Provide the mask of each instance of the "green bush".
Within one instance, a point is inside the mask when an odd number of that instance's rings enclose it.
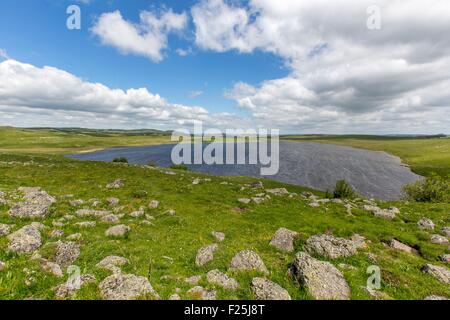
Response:
[[[178,165],[173,165],[169,167],[172,169],[179,170],[188,171],[188,167],[185,165],[182,164]]]
[[[336,182],[336,184],[335,188],[333,192],[333,197],[336,198],[354,198],[356,197],[356,193],[350,184],[349,184],[344,180],[340,180]]]
[[[450,175],[446,178],[441,177],[433,173],[432,175],[424,179],[418,181],[404,186],[404,191],[407,200],[419,202],[450,202]]]
[[[128,163],[128,159],[124,157],[117,157],[119,158],[115,158],[114,157],[113,162],[118,163]]]
[[[134,190],[132,194],[133,198],[140,199],[147,197],[148,193],[147,191],[143,190],[136,190],[135,192]]]

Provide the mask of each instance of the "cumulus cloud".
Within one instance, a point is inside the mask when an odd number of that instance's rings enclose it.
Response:
[[[227,97],[235,100],[238,106],[248,111],[257,122],[275,125],[297,131],[320,131],[327,132],[340,131],[369,132],[448,131],[450,102],[448,90],[443,89],[449,84],[450,62],[450,39],[444,35],[450,28],[450,7],[446,0],[432,0],[425,2],[418,0],[403,1],[399,0],[337,0],[332,2],[323,0],[308,1],[304,0],[252,0],[244,5],[240,2],[217,0],[202,0],[190,10],[195,27],[196,43],[201,49],[222,52],[233,50],[242,53],[249,53],[258,50],[275,54],[283,58],[290,72],[285,78],[268,80],[256,85],[238,83],[225,93]],[[367,7],[377,5],[381,13],[381,30],[369,30],[366,23],[368,18]]]
[[[134,23],[124,19],[119,11],[104,13],[97,19],[90,31],[98,37],[103,44],[117,48],[123,54],[133,54],[146,57],[155,62],[163,61],[163,51],[168,47],[168,34],[172,32],[183,30],[187,24],[187,13],[176,14],[171,10],[160,12],[156,13],[149,11],[142,11],[140,14],[140,23]]]
[[[0,63],[0,123],[24,126],[32,125],[67,126],[102,127],[131,128],[150,127],[171,129],[183,125],[191,124],[193,120],[200,120],[210,125],[218,123],[222,125],[230,124],[234,116],[228,113],[218,114],[212,114],[202,107],[171,103],[159,95],[150,92],[145,88],[123,90],[110,88],[100,83],[87,82],[63,70],[46,66],[41,68],[13,60],[7,60]]]

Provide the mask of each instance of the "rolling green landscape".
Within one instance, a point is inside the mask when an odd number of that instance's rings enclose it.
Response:
[[[330,199],[322,192],[276,182],[242,177],[218,177],[199,174],[180,169],[169,169],[143,165],[81,161],[64,158],[64,154],[97,150],[111,147],[161,144],[170,142],[170,133],[157,131],[137,132],[74,129],[24,129],[1,127],[0,133],[0,223],[6,231],[0,234],[0,299],[105,299],[110,296],[102,290],[106,278],[119,274],[129,274],[147,279],[156,293],[135,294],[138,299],[200,299],[212,294],[217,299],[257,299],[252,283],[253,277],[263,277],[283,287],[292,299],[319,299],[306,284],[288,273],[297,252],[307,250],[308,239],[316,234],[348,239],[362,235],[364,244],[351,254],[335,257],[310,252],[315,259],[329,262],[341,272],[350,290],[349,299],[424,299],[429,296],[450,297],[449,275],[439,276],[423,267],[429,264],[448,271],[448,263],[441,257],[450,254],[447,232],[450,225],[450,203],[445,200],[430,202],[403,201],[387,202],[356,198]],[[450,138],[419,139],[354,136],[287,136],[283,139],[337,144],[386,152],[400,157],[415,172],[427,177],[436,172],[448,185],[450,170]],[[29,191],[19,191],[19,187],[39,187],[55,200],[43,216],[32,219],[11,215],[11,209],[23,201]],[[40,233],[41,242],[34,252],[20,253],[10,249],[10,235],[33,222],[43,223],[34,229]],[[241,250],[252,250],[260,257],[268,271],[243,271],[229,266],[234,257]],[[286,228],[297,233],[293,242],[294,250],[285,252],[269,243],[279,228]],[[77,290],[68,290],[63,286],[70,277],[68,265],[75,265],[89,280]],[[208,279],[208,272],[216,269],[236,280],[239,286],[231,289]],[[366,289],[368,266],[377,265],[381,271],[381,288],[371,291]],[[195,263],[199,248],[217,243],[212,259],[200,266]],[[106,256],[124,257],[127,261],[106,269],[97,265]],[[114,224],[128,227],[122,236],[110,236],[105,234]],[[394,212],[393,206],[399,211],[387,220],[377,214]],[[76,249],[59,252],[58,245],[62,243]],[[423,219],[432,220],[433,228],[423,226]],[[224,233],[224,240],[213,236],[213,231]],[[200,291],[191,289],[197,286],[203,287]],[[433,235],[440,235],[440,244]],[[193,281],[191,276],[202,276]]]

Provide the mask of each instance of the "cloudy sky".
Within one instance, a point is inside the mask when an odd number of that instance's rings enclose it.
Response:
[[[189,126],[193,120],[203,120],[205,126],[223,128],[258,128],[279,129],[284,133],[450,133],[450,3],[446,0],[333,0],[249,0],[136,1],[114,0],[2,0],[0,4],[0,125],[107,128],[151,128],[172,129]],[[74,4],[80,7],[81,29],[69,30],[66,25],[67,7]]]

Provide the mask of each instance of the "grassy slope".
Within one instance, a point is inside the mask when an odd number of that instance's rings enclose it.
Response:
[[[271,272],[270,278],[285,287],[294,299],[307,299],[308,295],[285,275],[294,254],[281,254],[267,244],[278,227],[286,227],[299,232],[301,236],[295,247],[301,251],[303,242],[311,235],[331,230],[337,236],[349,236],[353,233],[360,233],[372,241],[369,249],[349,258],[334,260],[333,264],[337,265],[342,262],[355,266],[357,270],[343,270],[344,274],[352,289],[352,297],[356,299],[370,298],[363,288],[367,280],[366,267],[373,264],[365,254],[370,251],[378,256],[376,264],[381,267],[383,291],[396,299],[421,299],[430,294],[450,296],[450,289],[419,270],[427,262],[443,265],[437,261],[439,254],[449,253],[449,248],[429,243],[429,233],[417,229],[416,222],[424,216],[430,217],[437,225],[437,230],[450,223],[447,204],[385,203],[381,206],[397,205],[402,213],[393,221],[380,220],[361,210],[357,210],[349,217],[341,204],[329,204],[313,209],[302,198],[274,197],[266,204],[245,206],[250,210],[242,215],[232,210],[239,205],[238,198],[260,192],[247,189],[240,193],[240,188],[253,180],[249,178],[231,178],[211,177],[211,181],[192,186],[192,177],[205,177],[199,174],[178,172],[176,176],[166,175],[157,169],[92,162],[82,162],[63,158],[59,155],[27,155],[23,153],[67,153],[119,145],[134,145],[164,142],[169,137],[130,137],[119,133],[100,138],[89,134],[56,132],[47,130],[25,130],[0,128],[0,189],[13,193],[18,186],[40,186],[59,199],[50,216],[43,221],[49,227],[44,236],[45,243],[57,240],[48,238],[52,221],[75,211],[62,196],[68,193],[85,200],[96,197],[103,200],[111,196],[118,197],[125,206],[123,213],[128,214],[153,199],[161,200],[162,207],[155,212],[148,212],[156,217],[153,227],[139,224],[142,219],[123,218],[121,222],[131,226],[132,231],[128,239],[110,240],[103,236],[109,225],[99,222],[96,228],[79,230],[73,226],[74,222],[90,219],[77,219],[62,228],[67,235],[77,232],[83,233],[81,256],[76,262],[83,272],[92,272],[100,281],[108,274],[94,267],[107,254],[121,255],[130,259],[131,263],[124,271],[149,277],[152,284],[162,297],[166,298],[178,288],[182,289],[182,297],[190,287],[183,282],[184,277],[204,273],[216,267],[225,272],[232,256],[241,249],[253,249],[260,254]],[[7,269],[0,272],[0,299],[53,298],[52,288],[63,281],[43,273],[29,258],[8,253],[4,250],[7,244],[6,237],[0,237],[0,260],[7,262]],[[214,230],[226,232],[226,241],[220,245],[213,262],[203,268],[196,268],[194,261],[198,247],[215,242],[210,233]],[[249,288],[252,274],[230,274],[240,281],[241,289],[235,292],[219,290],[219,298],[253,298]],[[381,241],[396,238],[421,249],[421,256],[413,256],[388,249]],[[7,213],[8,207],[0,205],[0,223],[16,224],[15,230],[30,222],[10,218]],[[97,283],[79,291],[77,298],[98,298]],[[24,285],[25,275],[23,271],[25,267],[35,270],[37,282],[29,287]],[[125,179],[127,187],[117,190],[107,190],[104,185],[117,178]],[[133,193],[145,189],[149,195],[142,199],[134,199]],[[170,208],[177,209],[177,217],[164,216],[164,211]],[[265,187],[285,186],[275,182],[265,181]],[[302,187],[286,186],[290,191],[301,192]],[[221,185],[221,181],[230,181],[233,185]],[[211,287],[203,280],[203,286]]]
[[[411,166],[412,171],[425,176],[433,172],[445,176],[450,175],[450,138],[418,139],[396,138],[373,136],[284,136],[283,139],[299,141],[310,141],[342,145],[372,150],[379,151],[383,151],[398,156],[406,163]]]

